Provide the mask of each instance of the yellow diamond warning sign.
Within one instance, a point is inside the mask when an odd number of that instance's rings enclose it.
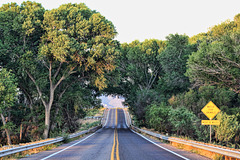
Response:
[[[201,111],[211,120],[212,119],[220,112],[220,110],[211,100]]]

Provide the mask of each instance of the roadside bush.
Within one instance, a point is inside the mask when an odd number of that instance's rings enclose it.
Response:
[[[160,132],[169,132],[170,128],[169,121],[168,122],[168,117],[169,111],[173,108],[170,106],[168,106],[164,103],[162,103],[158,105],[156,104],[152,104],[147,107],[146,116],[146,122],[149,127],[154,129]]]
[[[178,136],[179,135],[193,137],[194,137],[196,130],[196,124],[199,120],[194,113],[190,111],[185,107],[182,106],[182,107],[174,109],[172,109],[169,111],[168,118],[170,122],[173,127],[173,131],[176,131]]]
[[[239,122],[238,123],[237,118],[239,114],[235,115],[227,115],[226,113],[222,112],[220,112],[216,117],[219,121],[220,119],[220,125],[214,127],[216,140],[219,141],[223,146],[223,144],[228,145],[229,141],[231,143],[235,143],[234,140],[235,140],[235,136],[239,134],[240,129]]]

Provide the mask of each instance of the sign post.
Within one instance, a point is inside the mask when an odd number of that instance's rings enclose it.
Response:
[[[210,120],[202,120],[201,123],[203,125],[210,125],[210,144],[211,142],[211,126],[214,125],[220,125],[220,121],[218,120],[212,120],[221,110],[211,101],[201,110]]]

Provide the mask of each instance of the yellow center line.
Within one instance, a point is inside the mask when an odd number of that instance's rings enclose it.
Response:
[[[114,133],[114,140],[112,148],[111,156],[111,160],[114,160],[114,156],[115,144],[115,130]]]
[[[117,128],[116,130],[117,136],[116,137],[117,143],[116,152],[116,156],[117,160],[120,160],[119,153],[119,146],[118,135]]]
[[[114,160],[115,158],[114,154],[115,152],[114,153],[115,149],[115,145],[116,147],[116,159],[119,160],[120,160],[119,153],[119,144],[118,139],[117,124],[118,119],[117,116],[117,110],[116,108],[115,117],[116,117],[115,122],[114,138],[114,140],[112,148],[111,156],[111,160]],[[117,146],[116,144],[117,142]]]

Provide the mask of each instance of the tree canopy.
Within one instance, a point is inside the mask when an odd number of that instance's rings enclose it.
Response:
[[[237,146],[240,134],[238,125],[240,120],[240,94],[240,37],[240,14],[236,15],[233,21],[229,20],[210,28],[208,32],[189,37],[187,35],[169,34],[164,41],[155,39],[151,39],[141,42],[137,40],[130,43],[121,43],[115,40],[117,33],[114,24],[98,12],[89,8],[83,3],[75,4],[67,3],[55,9],[47,10],[39,3],[27,1],[19,5],[15,3],[4,4],[0,8],[0,64],[1,70],[0,79],[0,111],[2,122],[0,126],[4,133],[0,135],[0,142],[4,144],[11,143],[11,136],[16,132],[15,137],[20,137],[15,142],[27,141],[40,139],[41,135],[45,138],[75,131],[79,129],[78,120],[84,117],[87,109],[101,107],[100,101],[97,97],[103,94],[112,94],[124,97],[125,103],[133,115],[137,125],[155,129],[166,134],[184,136],[207,142],[209,133],[207,126],[201,126],[200,119],[205,119],[200,109],[211,99],[223,112],[218,117],[223,125],[214,129],[215,142],[233,144]],[[228,132],[224,129],[229,123],[236,134]],[[17,101],[14,100],[18,92]]]
[[[240,33],[236,26],[236,22],[226,22],[214,27],[210,30],[211,35],[208,40],[205,40],[200,43],[198,50],[191,55],[187,63],[188,67],[186,75],[190,77],[191,81],[197,84],[201,84],[208,83],[212,85],[219,85],[224,87],[228,87],[238,93],[240,90],[239,82],[240,78],[239,72],[240,70],[239,65],[240,61],[239,48],[239,39]],[[232,28],[230,29],[226,29],[226,31],[222,30],[223,26],[227,26],[226,28]]]
[[[15,3],[3,5],[0,10],[2,15],[0,30],[3,35],[0,42],[1,50],[1,64],[14,70],[22,79],[19,79],[22,88],[26,93],[28,85],[26,81],[35,86],[35,94],[37,93],[45,109],[45,124],[46,128],[44,132],[44,137],[47,138],[50,124],[50,111],[56,97],[56,91],[60,95],[64,94],[69,87],[75,83],[79,82],[88,83],[95,86],[100,89],[106,88],[106,80],[104,74],[115,69],[114,59],[119,44],[113,40],[116,34],[116,30],[112,23],[99,13],[90,9],[84,3],[76,4],[70,4],[61,5],[59,8],[46,11],[38,2],[23,2],[20,7]]]
[[[15,77],[12,73],[8,71],[4,68],[0,68],[0,111],[1,119],[3,124],[3,128],[5,129],[7,135],[8,143],[9,145],[13,144],[11,142],[9,126],[7,122],[8,122],[10,118],[9,116],[11,108],[13,105],[16,99],[17,93],[17,86]],[[6,118],[7,117],[9,118]]]

